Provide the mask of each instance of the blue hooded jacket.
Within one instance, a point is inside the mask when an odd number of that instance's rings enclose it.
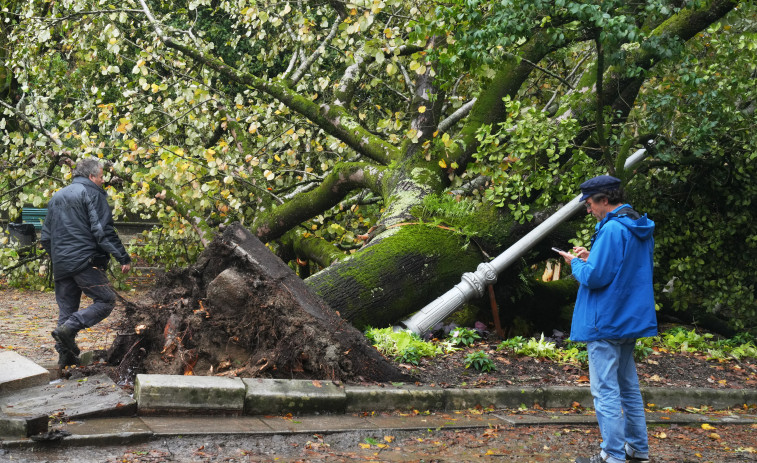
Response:
[[[631,208],[627,203],[610,212],[596,226],[595,239],[586,262],[577,258],[571,262],[572,273],[580,284],[573,316],[570,340],[585,342],[608,339],[638,338],[657,335],[657,326],[652,278],[654,241],[653,236],[655,224],[645,215],[635,220],[624,214],[623,208]]]

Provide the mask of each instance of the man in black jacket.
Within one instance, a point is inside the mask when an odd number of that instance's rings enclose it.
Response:
[[[71,184],[55,193],[48,205],[48,211],[41,234],[41,244],[51,257],[55,284],[55,294],[59,309],[59,317],[57,327],[52,333],[59,356],[59,366],[64,367],[78,364],[80,351],[75,341],[77,331],[97,324],[108,316],[115,306],[116,294],[107,279],[106,268],[111,255],[120,263],[122,272],[127,273],[130,269],[131,260],[115,230],[111,209],[107,202],[107,194],[103,189],[103,165],[97,158],[90,158],[79,161],[73,173],[74,178]],[[92,305],[79,310],[82,292],[93,300]]]

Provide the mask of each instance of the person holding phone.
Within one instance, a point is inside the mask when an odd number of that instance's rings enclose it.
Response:
[[[600,454],[577,458],[575,463],[600,463],[649,462],[649,450],[644,408],[633,355],[637,338],[657,335],[657,326],[652,278],[655,223],[645,215],[641,215],[624,202],[620,179],[606,175],[593,178],[580,185],[587,212],[593,215],[597,220],[590,248],[574,247],[571,253],[563,251],[559,253],[571,267],[571,272],[580,284],[572,320],[570,339],[574,341],[586,342],[589,358],[590,385],[602,439]]]

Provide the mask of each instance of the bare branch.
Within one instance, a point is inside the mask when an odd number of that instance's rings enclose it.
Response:
[[[307,70],[323,52],[327,43],[335,36],[341,23],[341,20],[335,20],[329,33],[308,59],[304,61],[290,79],[292,85],[296,84],[303,76]]]
[[[439,132],[445,132],[456,123],[465,117],[470,112],[478,98],[473,98],[458,109],[448,117],[442,121],[440,123],[438,127]]]
[[[139,0],[144,12],[157,34],[163,42],[167,42],[171,39],[165,35],[160,25],[153,15],[146,3],[145,0]]]

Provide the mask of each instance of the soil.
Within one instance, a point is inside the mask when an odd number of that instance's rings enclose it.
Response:
[[[443,387],[462,387],[481,388],[497,386],[588,386],[588,371],[577,366],[560,364],[554,361],[517,356],[497,349],[500,339],[493,337],[449,354],[422,359],[418,365],[399,364],[417,383]],[[704,355],[677,352],[673,353],[656,350],[647,358],[636,363],[642,386],[659,387],[698,387],[724,389],[757,388],[757,361],[753,359],[731,360],[727,361],[709,360]],[[56,365],[57,357],[50,334],[56,324],[57,307],[53,293],[2,288],[0,292],[0,348],[15,351],[44,366]],[[83,351],[109,349],[119,333],[133,333],[133,327],[125,326],[125,307],[123,302],[119,302],[110,317],[94,327],[78,333],[77,342]],[[487,373],[465,368],[465,358],[469,353],[484,350],[494,362],[497,370]],[[127,301],[142,302],[146,299],[146,290],[140,289],[121,294]],[[102,363],[94,367],[80,368],[78,374],[94,373],[109,368]],[[114,371],[105,371],[113,375]]]

